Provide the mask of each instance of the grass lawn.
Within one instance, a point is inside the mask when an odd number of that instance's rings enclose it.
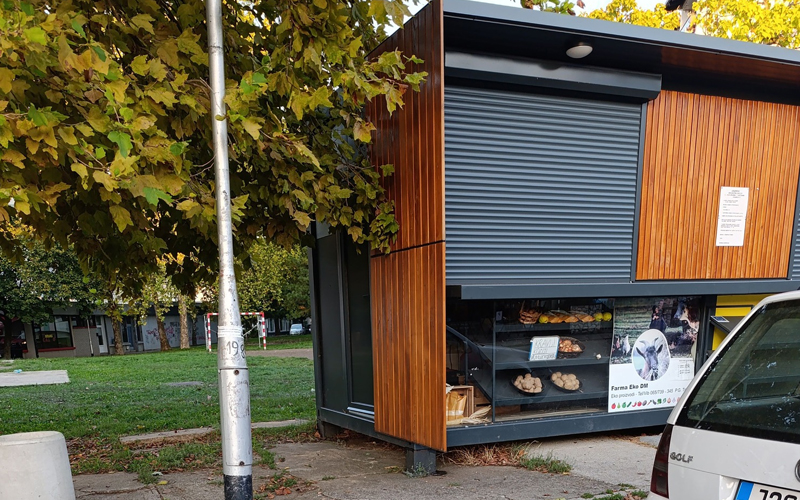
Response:
[[[216,354],[207,353],[202,346],[190,350],[85,358],[14,360],[13,364],[0,366],[4,369],[41,370],[67,370],[70,380],[68,384],[0,388],[0,434],[49,430],[59,431],[67,437],[73,473],[123,471],[137,472],[142,482],[154,482],[153,472],[218,466],[222,457],[219,432],[186,443],[166,444],[122,445],[117,438],[121,436],[208,426],[219,428],[219,418]],[[307,358],[248,357],[251,397],[251,418],[253,422],[300,418],[310,420],[311,424],[285,429],[261,429],[253,431],[254,462],[274,467],[274,458],[267,448],[281,439],[312,439],[314,434],[315,404],[313,365]],[[174,387],[167,383],[191,382],[200,384]],[[291,338],[291,347],[303,346],[303,340]]]
[[[109,438],[149,432],[219,425],[219,416],[216,357],[201,347],[183,351],[85,358],[16,360],[11,367],[28,371],[41,370],[68,370],[70,384],[0,388],[0,434],[46,430],[55,430],[63,433],[67,439],[80,437]],[[296,418],[315,419],[314,381],[312,361],[305,359],[260,357],[252,356],[247,359],[250,371],[251,417],[253,422],[282,420]],[[174,387],[165,384],[179,382],[199,382],[201,385]]]

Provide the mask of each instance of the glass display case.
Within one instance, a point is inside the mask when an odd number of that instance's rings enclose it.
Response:
[[[553,415],[565,415],[605,411],[608,405],[609,359],[612,351],[614,299],[552,299],[548,300],[471,301],[467,303],[455,300],[448,303],[448,359],[449,379],[472,384],[492,406],[491,421],[508,420]]]

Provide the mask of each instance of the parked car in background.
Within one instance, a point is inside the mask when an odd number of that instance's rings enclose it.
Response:
[[[757,305],[706,362],[689,385],[669,418],[658,448],[652,474],[650,500],[800,500],[800,292],[788,292],[767,298]]]
[[[290,330],[290,335],[299,335],[305,333],[305,331],[303,325],[299,323],[296,323],[291,325]]]

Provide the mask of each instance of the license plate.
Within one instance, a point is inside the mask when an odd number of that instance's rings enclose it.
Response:
[[[739,486],[738,493],[734,500],[796,500],[800,499],[800,492],[793,491],[760,484],[742,481]]]

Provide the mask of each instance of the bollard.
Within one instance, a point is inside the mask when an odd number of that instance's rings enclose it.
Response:
[[[0,470],[3,478],[0,482],[0,499],[29,500],[75,500],[75,496],[65,438],[61,433],[52,431],[41,431],[0,436]]]

